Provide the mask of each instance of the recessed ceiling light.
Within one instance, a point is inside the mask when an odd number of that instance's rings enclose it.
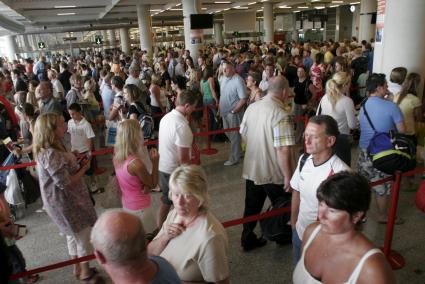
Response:
[[[177,7],[181,5],[181,3],[179,3],[174,6]]]
[[[262,12],[264,10],[262,9],[258,9],[257,12]]]
[[[291,9],[292,7],[284,5],[285,6],[278,6],[279,8],[284,9]]]
[[[336,3],[340,4],[344,2],[345,1],[332,1],[332,3]]]
[[[229,4],[232,2],[228,1],[216,1],[213,3],[218,4]]]
[[[299,6],[296,8],[303,9],[307,9],[310,7],[306,6]]]
[[[250,3],[246,4],[248,5],[252,5],[258,3],[256,2],[252,2]]]
[[[353,3],[349,3],[352,5],[360,4],[360,2],[351,2]]]
[[[76,8],[76,6],[74,5],[56,5],[53,7],[57,9],[64,8]]]
[[[56,15],[61,16],[74,15],[77,13],[73,12],[69,12],[71,13],[59,13]]]
[[[223,9],[223,11],[227,11],[231,9],[230,8],[227,8]]]
[[[292,12],[294,13],[299,13],[301,11],[297,10],[295,11]]]
[[[248,7],[242,7],[238,6],[240,7],[233,7],[236,9],[248,9]]]
[[[181,11],[184,9],[180,8],[171,8],[170,11]]]
[[[317,7],[313,7],[318,10],[323,9],[325,9],[325,6],[315,6]]]
[[[202,8],[200,9],[202,10],[206,10],[208,9],[204,7]]]
[[[149,11],[153,12],[157,12],[162,10],[160,9],[152,9]]]
[[[318,2],[322,0],[320,0],[313,0],[310,2]]]
[[[341,6],[339,5],[330,5],[329,7],[332,8]]]

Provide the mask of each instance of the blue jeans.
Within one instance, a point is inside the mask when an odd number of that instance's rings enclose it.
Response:
[[[299,237],[295,228],[292,231],[292,236],[293,254],[293,260],[294,266],[297,264],[301,257],[301,248],[302,242]]]

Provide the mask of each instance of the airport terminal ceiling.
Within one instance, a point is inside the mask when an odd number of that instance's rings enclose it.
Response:
[[[85,31],[102,30],[123,27],[137,27],[137,13],[136,4],[150,4],[150,8],[153,26],[173,26],[184,24],[181,1],[152,0],[80,0],[2,0],[0,4],[0,36],[14,34],[27,34],[56,33],[78,31]],[[207,13],[214,14],[214,20],[219,21],[223,19],[223,14],[231,11],[256,10],[258,18],[263,15],[263,1],[245,0],[241,1],[207,0],[201,2],[201,13]],[[341,5],[357,4],[361,2],[342,0],[344,1],[320,0],[288,0],[284,1],[266,1],[274,3],[274,14],[293,13],[308,11],[314,11],[318,13],[325,8],[334,7]]]

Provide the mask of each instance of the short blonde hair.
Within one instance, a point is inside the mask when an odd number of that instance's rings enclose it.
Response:
[[[57,138],[55,132],[57,128],[59,120],[64,117],[54,112],[47,112],[49,113],[44,113],[40,115],[37,119],[35,123],[33,137],[33,153],[35,158],[44,150],[49,148],[53,148],[62,151],[61,142]]]
[[[119,123],[117,130],[116,141],[114,147],[114,163],[118,166],[122,164],[130,155],[138,156],[139,150],[143,143],[143,137],[141,129],[139,124],[137,120],[132,119],[128,119]]]
[[[169,187],[177,187],[181,190],[186,193],[192,194],[200,203],[199,208],[199,212],[207,212],[209,208],[209,197],[208,190],[207,177],[205,172],[201,166],[195,165],[182,165],[175,169],[171,175],[169,181]],[[172,199],[172,192],[170,189],[169,194],[169,198]]]

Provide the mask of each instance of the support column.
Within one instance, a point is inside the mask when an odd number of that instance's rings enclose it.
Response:
[[[298,42],[299,38],[298,40],[298,32],[296,22],[296,16],[294,12],[293,14],[293,28],[291,36],[291,39],[297,42]]]
[[[221,22],[215,22],[214,25],[214,36],[216,45],[224,45],[223,30],[223,26]]]
[[[150,59],[152,59],[153,51],[153,44],[152,25],[150,11],[150,5],[140,4],[138,5],[137,6],[137,11],[138,23],[140,38],[140,46],[141,50],[146,50],[148,55]]]
[[[352,36],[355,36],[361,43],[361,39],[359,38],[359,34],[360,16],[360,10],[358,6],[356,6],[356,8],[354,12],[353,11],[352,20],[352,33],[351,31]],[[369,38],[368,42],[370,40]]]
[[[423,16],[425,9],[425,1],[421,0],[400,1],[398,0],[387,0],[385,7],[379,7],[377,19],[377,28],[381,26],[379,21],[380,17],[379,12],[384,10],[383,34],[381,42],[375,42],[375,46],[373,72],[378,73],[385,73],[388,81],[392,68],[401,66],[407,68],[408,72],[415,72],[421,75],[422,79],[420,86],[423,87],[423,81],[425,77],[425,43],[425,19]],[[423,93],[421,88],[420,93]]]
[[[360,9],[360,14],[359,33],[359,37],[358,39],[360,43],[363,39],[369,42],[371,38],[374,38],[375,29],[375,25],[371,24],[372,14],[376,12],[377,10],[377,0],[361,0]]]
[[[114,48],[115,46],[115,31],[113,30],[108,30],[109,44],[110,48]]]
[[[203,41],[203,30],[190,30],[190,14],[199,14],[201,10],[201,4],[199,0],[182,0],[183,15],[184,21],[184,29],[185,45],[185,49],[189,50],[191,56],[196,64],[199,55],[199,51],[203,45],[202,41]]]
[[[129,54],[130,54],[130,50],[131,50],[130,46],[129,29],[124,27],[122,28],[120,28],[120,36],[121,48],[124,53]]]
[[[32,45],[31,47],[29,35],[23,35],[23,37],[24,49],[27,51],[31,51],[32,49]]]
[[[16,37],[17,36],[9,35],[8,36],[4,36],[5,41],[5,45],[6,55],[8,59],[8,61],[12,61],[12,60],[16,59],[17,48],[17,44],[15,39]]]
[[[105,30],[101,30],[101,31],[102,38],[104,45],[107,40],[107,31]]]
[[[274,41],[274,24],[273,7],[273,3],[269,2],[264,2],[264,8],[263,12],[264,18],[264,32],[265,30],[264,38],[264,42],[268,43]]]
[[[340,37],[339,35],[340,35],[341,16],[341,9],[340,7],[336,7],[335,22],[335,36],[334,38],[335,42],[338,42]]]

